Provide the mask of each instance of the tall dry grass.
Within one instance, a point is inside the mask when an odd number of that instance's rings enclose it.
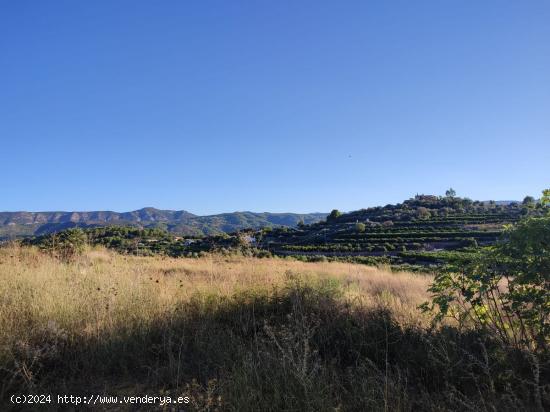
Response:
[[[404,322],[417,322],[422,319],[415,307],[427,299],[426,290],[431,280],[430,276],[400,272],[396,273],[362,265],[339,263],[306,263],[292,260],[213,256],[199,259],[124,256],[101,248],[91,249],[73,262],[62,262],[31,248],[10,247],[0,249],[0,332],[0,340],[4,341],[15,335],[22,339],[33,329],[51,325],[80,334],[96,334],[107,329],[127,328],[134,322],[149,321],[172,309],[176,304],[187,301],[198,294],[217,296],[228,296],[247,291],[265,291],[282,286],[292,278],[299,278],[307,282],[331,279],[341,286],[344,298],[364,307],[382,306],[387,307]]]
[[[159,390],[164,394],[192,396],[191,410],[386,410],[513,410],[544,405],[546,372],[539,359],[508,352],[477,331],[461,331],[451,328],[433,330],[417,306],[426,300],[430,276],[344,263],[306,263],[292,260],[213,256],[197,259],[124,256],[100,248],[90,249],[73,261],[64,263],[32,248],[12,246],[0,249],[0,403],[14,392],[153,394]],[[537,377],[529,372],[530,364],[538,367]],[[506,364],[513,355],[514,368]]]

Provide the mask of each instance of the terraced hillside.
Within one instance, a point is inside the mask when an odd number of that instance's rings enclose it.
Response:
[[[506,225],[516,222],[523,216],[530,214],[539,214],[540,208],[536,205],[526,205],[519,203],[498,204],[494,202],[483,202],[453,197],[442,197],[419,195],[400,204],[364,209],[350,213],[342,214],[334,210],[325,221],[293,229],[277,229],[267,233],[263,240],[263,245],[275,254],[283,255],[360,256],[387,256],[397,263],[417,263],[421,260],[435,260],[433,256],[441,256],[446,251],[467,251],[478,247],[495,243]]]

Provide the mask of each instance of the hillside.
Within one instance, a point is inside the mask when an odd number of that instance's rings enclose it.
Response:
[[[294,230],[278,229],[268,232],[263,239],[263,245],[273,253],[280,255],[304,256],[363,257],[386,258],[388,263],[401,264],[405,263],[422,264],[436,263],[440,260],[448,260],[450,251],[455,252],[454,257],[459,256],[463,252],[475,251],[478,247],[494,244],[498,239],[506,225],[517,222],[523,216],[540,214],[542,209],[539,205],[526,205],[516,202],[473,201],[465,198],[419,195],[400,204],[369,208],[344,214],[335,210],[324,221],[302,226]]]
[[[175,234],[191,236],[200,236],[232,232],[244,229],[257,229],[268,226],[296,226],[299,222],[314,223],[325,218],[327,214],[321,213],[304,214],[284,213],[266,213],[238,212],[204,216],[198,216],[183,210],[178,211],[170,210],[161,210],[149,207],[134,211],[121,213],[109,211],[74,212],[0,212],[0,240],[21,237],[46,234],[74,227],[93,227],[113,225],[130,226],[141,228],[159,228]]]

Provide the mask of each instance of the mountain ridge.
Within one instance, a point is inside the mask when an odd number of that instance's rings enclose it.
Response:
[[[249,228],[256,229],[267,226],[286,226],[293,227],[302,221],[307,224],[318,222],[326,217],[328,213],[283,213],[261,212],[232,212],[201,216],[182,210],[157,209],[152,207],[145,207],[132,211],[125,212],[103,211],[52,211],[30,212],[25,211],[5,212],[0,212],[0,239],[6,239],[45,234],[73,227],[93,227],[111,225],[133,226],[147,228],[161,228],[176,234],[195,236],[200,236],[226,232],[226,233]]]

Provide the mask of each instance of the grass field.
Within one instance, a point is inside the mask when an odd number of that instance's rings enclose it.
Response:
[[[537,357],[507,350],[479,331],[457,329],[450,325],[431,329],[430,319],[416,308],[429,297],[426,291],[432,277],[344,263],[306,263],[293,260],[211,256],[198,259],[125,256],[103,249],[90,249],[70,263],[57,260],[30,247],[0,247],[0,399],[10,410],[9,395],[17,393],[144,395],[190,396],[185,410],[383,410],[387,411],[426,410],[536,410],[549,400],[540,374],[533,372],[541,363]],[[105,406],[95,408],[110,410],[136,410],[132,408]]]

